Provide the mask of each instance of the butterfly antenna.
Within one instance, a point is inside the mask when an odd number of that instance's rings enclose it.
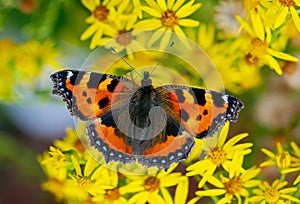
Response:
[[[164,53],[156,65],[150,73],[150,74],[155,70],[165,57],[170,49],[174,46],[175,42],[176,41],[172,41],[170,45]]]
[[[135,68],[131,65],[130,65],[126,59],[122,56],[112,47],[110,47],[111,51],[124,61],[130,68],[134,71],[142,78],[142,77],[139,72],[137,72]]]

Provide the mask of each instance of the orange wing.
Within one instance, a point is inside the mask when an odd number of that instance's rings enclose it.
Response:
[[[185,130],[197,138],[211,137],[228,121],[236,122],[240,111],[244,106],[242,102],[233,96],[223,93],[203,89],[193,88],[185,86],[174,86],[170,85],[157,88],[157,90],[163,100],[163,107],[175,121],[182,125]]]

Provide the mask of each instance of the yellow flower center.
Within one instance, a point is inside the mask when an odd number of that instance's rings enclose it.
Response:
[[[271,187],[267,189],[266,188],[265,195],[265,200],[269,203],[274,203],[278,200],[280,195],[279,191]]]
[[[295,4],[294,0],[279,0],[280,4],[287,7],[294,6]]]
[[[256,10],[259,3],[259,0],[245,0],[243,1],[244,7],[248,10]]]
[[[116,39],[117,43],[119,43],[121,45],[126,46],[131,42],[132,38],[132,37],[131,33],[125,30],[121,30],[123,31],[119,31],[119,34]]]
[[[276,161],[279,168],[284,168],[282,169],[289,168],[291,164],[291,157],[289,153],[284,151],[285,152],[283,152],[280,154],[276,156]]]
[[[162,17],[161,18],[162,24],[167,28],[173,28],[176,24],[177,26],[178,21],[178,17],[176,15],[174,11],[173,11],[168,10],[164,12]]]
[[[212,162],[218,166],[218,167],[222,165],[226,160],[227,159],[225,151],[221,148],[220,147],[216,147],[209,153],[208,158],[210,158]]]
[[[85,149],[85,148],[82,144],[80,140],[79,139],[75,141],[74,146],[76,150],[80,153],[84,153]]]
[[[79,178],[77,181],[79,185],[80,186],[84,189],[88,187],[91,183],[91,180],[87,177],[81,177],[83,178]]]
[[[242,189],[243,184],[241,178],[237,176],[235,176],[228,181],[229,182],[224,183],[224,189],[225,189],[227,194],[231,194],[232,195],[238,192]]]
[[[105,7],[107,6],[99,5],[93,10],[93,16],[100,21],[106,20],[109,13],[109,10]]]
[[[105,197],[105,199],[112,201],[117,200],[119,199],[121,195],[119,191],[119,188],[116,188],[112,189],[106,190]]]
[[[144,184],[145,190],[152,192],[158,189],[160,184],[159,178],[158,180],[156,177],[151,177],[153,176],[149,177],[145,180]]]
[[[256,38],[251,41],[251,45],[249,49],[248,54],[246,54],[245,58],[246,62],[250,65],[256,65],[260,57],[266,54],[267,54],[267,50],[268,46],[267,43],[257,38]]]

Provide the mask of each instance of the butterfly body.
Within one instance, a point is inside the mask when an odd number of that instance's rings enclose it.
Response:
[[[62,96],[63,100],[68,103],[68,108],[72,115],[84,121],[88,121],[87,132],[91,145],[104,154],[107,162],[112,161],[119,161],[123,163],[128,163],[135,162],[137,158],[139,162],[146,166],[156,166],[160,168],[167,168],[173,163],[186,158],[193,147],[194,143],[194,138],[201,138],[213,136],[224,124],[227,120],[237,122],[238,114],[243,107],[243,103],[234,97],[226,94],[187,86],[179,86],[169,85],[154,87],[150,78],[149,72],[145,72],[140,86],[131,80],[123,77],[105,74],[72,70],[63,70],[50,75],[54,84],[53,93]]]

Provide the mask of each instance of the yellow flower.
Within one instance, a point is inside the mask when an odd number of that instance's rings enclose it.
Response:
[[[272,184],[271,186],[265,181],[261,183],[258,187],[258,188],[254,189],[253,192],[255,195],[249,198],[249,203],[263,203],[261,204],[268,203],[273,204],[278,203],[278,204],[282,203],[283,204],[287,201],[298,203],[300,202],[300,200],[297,198],[291,195],[290,194],[297,191],[297,188],[295,187],[284,188],[288,183],[287,181],[283,181],[275,180]]]
[[[278,142],[277,144],[276,142],[277,150],[277,154],[275,154],[272,152],[264,148],[263,148],[260,150],[270,158],[259,165],[261,166],[259,167],[263,167],[276,165],[279,169],[281,171],[290,167],[291,165],[291,156],[288,151],[284,151],[282,145]]]
[[[282,70],[276,58],[283,60],[295,62],[299,60],[297,58],[282,52],[274,50],[271,46],[272,34],[270,30],[265,28],[260,18],[253,18],[249,24],[239,16],[237,16],[237,19],[241,25],[246,31],[250,36],[247,41],[244,42],[248,47],[245,54],[245,59],[248,64],[263,66],[261,65],[267,65],[271,68],[275,70],[277,74],[282,75]]]
[[[199,25],[199,21],[185,18],[196,12],[195,11],[202,5],[199,3],[194,4],[194,0],[186,2],[186,4],[184,0],[177,1],[171,0],[160,0],[156,1],[152,0],[146,0],[147,6],[143,6],[142,9],[148,14],[154,18],[139,21],[135,26],[135,29],[139,30],[154,29],[159,29],[149,38],[148,45],[150,46],[159,39],[161,38],[160,44],[160,48],[163,49],[168,45],[171,37],[171,32],[161,32],[161,30],[166,31],[173,31],[180,36],[185,36],[185,34],[181,28],[181,26],[186,27],[195,27]]]
[[[228,177],[230,178],[224,177],[221,173],[220,180],[213,176],[209,176],[208,182],[215,186],[216,187],[218,187],[218,189],[210,189],[197,191],[196,194],[197,195],[199,199],[206,196],[210,197],[214,196],[218,197],[223,195],[224,197],[220,199],[219,199],[217,203],[231,203],[234,198],[236,198],[238,202],[237,203],[241,204],[243,200],[242,197],[247,198],[248,198],[249,194],[248,189],[256,186],[260,184],[260,181],[255,179],[255,177],[259,174],[260,170],[260,169],[256,168],[252,168],[247,170],[242,173],[234,174],[236,175],[234,175]],[[195,198],[189,204],[195,203],[194,202],[198,199],[196,198]]]
[[[292,157],[291,158],[291,163],[290,168],[281,170],[283,174],[285,174],[293,172],[298,172],[298,176],[295,179],[293,183],[294,186],[300,182],[300,149],[298,145],[294,142],[291,142],[291,146],[293,151],[291,153]]]
[[[300,1],[298,0],[276,0],[275,2],[280,5],[277,13],[277,17],[275,21],[274,28],[277,28],[284,24],[289,13],[290,11],[290,14],[295,25],[299,33],[300,31],[300,19],[298,13],[295,8],[296,6],[299,7],[300,7]]]
[[[128,201],[128,203],[147,203],[145,202],[154,203],[173,203],[173,200],[167,188],[173,186],[177,186],[176,188],[174,200],[175,203],[185,203],[187,198],[188,190],[188,179],[179,172],[175,172],[171,173],[178,164],[173,164],[168,170],[167,172],[163,170],[159,171],[160,172],[140,176],[126,175],[130,180],[126,186],[120,188],[120,192],[125,193],[135,193]]]
[[[61,168],[65,168],[67,165],[67,161],[66,163],[67,156],[61,152],[62,151],[52,146],[50,146],[48,154],[49,154],[49,157],[45,158],[41,163],[41,164],[45,164],[49,163],[53,164],[53,167],[57,169]]]
[[[103,1],[103,2],[99,0],[81,0],[82,4],[89,10],[90,10],[91,14],[90,16],[86,18],[86,23],[91,24],[82,34],[80,38],[83,41],[89,38],[93,35],[90,45],[90,49],[94,49],[98,44],[97,42],[99,41],[104,34],[109,35],[116,32],[115,28],[113,28],[112,23],[115,19],[112,17],[111,12],[112,9],[122,1],[120,0],[111,0]]]
[[[82,126],[85,124],[82,123],[80,123],[76,130],[75,130],[71,128],[67,128],[66,132],[66,136],[62,139],[64,140],[55,140],[54,142],[54,146],[64,152],[68,151],[73,150],[78,154],[80,155],[80,156],[84,154],[86,150],[79,138],[78,135],[77,131],[79,131],[83,133],[84,136],[85,134],[84,135],[85,130],[85,126]]]
[[[239,172],[243,171],[242,164],[244,155],[249,154],[252,150],[248,148],[254,144],[250,143],[236,144],[238,142],[249,135],[246,133],[240,134],[233,137],[226,142],[226,140],[229,128],[229,123],[227,123],[222,130],[219,138],[218,139],[217,144],[213,146],[209,145],[207,146],[203,145],[206,155],[204,159],[197,162],[188,167],[187,169],[189,172],[185,175],[189,176],[200,175],[203,177],[202,178],[198,185],[199,189],[206,183],[207,179],[211,177],[214,173],[217,168],[221,166],[228,172]]]
[[[76,185],[73,184],[68,178],[68,169],[66,166],[65,158],[60,151],[50,147],[51,151],[50,153],[45,153],[41,156],[38,157],[38,161],[47,177],[47,181],[46,181],[41,184],[41,188],[46,191],[53,193],[57,201],[67,200],[77,202],[81,201],[85,196],[81,189]]]
[[[95,160],[90,156],[86,156],[87,160],[85,164],[81,165],[80,165],[78,160],[72,155],[71,156],[72,164],[73,164],[75,171],[74,173],[70,175],[71,178],[74,182],[74,184],[79,186],[82,190],[90,195],[97,196],[99,200],[99,196],[103,196],[108,191],[110,191],[118,186],[118,174],[116,171],[105,168],[107,167],[102,166]]]

